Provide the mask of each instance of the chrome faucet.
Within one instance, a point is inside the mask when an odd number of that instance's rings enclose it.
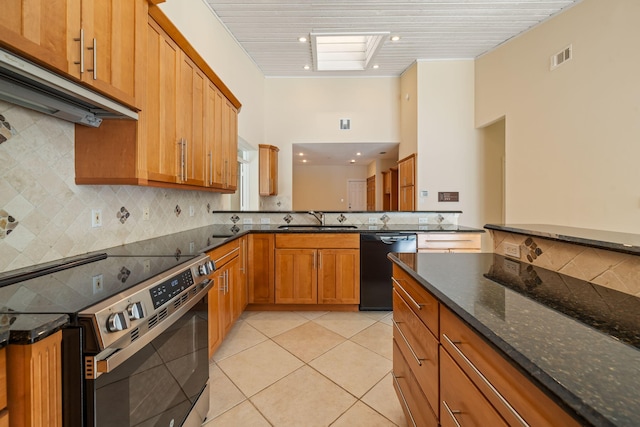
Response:
[[[319,221],[320,225],[324,226],[325,224],[325,214],[322,212],[309,211],[309,212],[307,213],[311,215]]]

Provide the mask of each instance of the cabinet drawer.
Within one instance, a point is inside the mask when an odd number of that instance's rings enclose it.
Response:
[[[478,388],[499,412],[509,425],[524,425],[523,421],[532,426],[579,426],[576,421],[532,383],[451,311],[442,308],[441,313],[441,344]]]
[[[441,389],[441,396],[440,419],[442,427],[454,427],[462,425],[466,427],[482,427],[489,426],[496,427],[508,425],[488,401],[465,374],[445,351],[441,350],[440,358],[441,370],[447,374],[442,376]]]
[[[438,351],[438,342],[432,334],[409,307],[404,299],[394,289],[393,300],[393,306],[394,328],[393,332],[394,340],[403,354],[406,361],[428,401],[433,411],[437,413],[439,402],[439,374]]]
[[[288,249],[293,248],[315,249],[328,248],[332,248],[336,249],[343,248],[348,248],[359,249],[360,238],[359,234],[327,233],[288,233],[286,234],[276,234],[275,244],[277,248],[284,248]]]
[[[437,339],[439,336],[439,310],[437,300],[412,278],[401,269],[394,264],[393,269],[393,275],[392,279],[394,288],[398,293],[408,304],[414,312],[422,321]]]
[[[223,266],[237,256],[239,256],[240,248],[240,239],[236,239],[231,242],[224,244],[224,245],[210,251],[209,250],[208,254],[213,262],[214,261],[216,269],[218,269]]]
[[[478,233],[419,233],[417,236],[417,245],[418,249],[481,249],[481,235]]]
[[[394,386],[407,421],[407,425],[411,427],[438,427],[438,422],[437,417],[431,409],[427,401],[400,350],[394,341],[393,350],[393,375]]]

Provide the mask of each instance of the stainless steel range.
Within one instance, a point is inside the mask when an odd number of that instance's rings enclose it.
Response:
[[[194,247],[203,248],[208,244],[201,242],[195,243],[189,238],[177,246],[157,239],[126,246],[48,266],[38,271],[23,271],[18,275],[0,278],[0,299],[6,306],[0,311],[15,313],[67,313],[72,321],[63,330],[62,350],[63,354],[63,425],[68,427],[85,426],[201,426],[209,407],[208,382],[207,314],[201,303],[214,283],[207,276],[216,268],[207,255],[192,252]]]

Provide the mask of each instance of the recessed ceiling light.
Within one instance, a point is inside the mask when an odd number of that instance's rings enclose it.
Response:
[[[356,155],[359,156],[362,154],[359,152],[357,152]]]
[[[398,41],[400,40],[400,36],[394,35],[395,36],[391,36],[390,40],[396,42],[394,41]]]
[[[377,64],[373,65],[374,70],[375,69],[378,69],[380,67],[378,66],[380,65]]]
[[[306,70],[309,70],[310,68],[310,66],[309,65],[305,65],[303,68]]]
[[[353,158],[351,161],[350,159],[350,163],[353,163],[351,164],[355,163],[355,161]]]
[[[300,152],[299,155],[300,156],[304,156],[304,153]]]
[[[302,162],[305,163],[307,162],[307,159],[303,159]]]
[[[301,37],[299,37],[298,41],[301,42],[306,42],[307,40],[307,38],[303,36]]]

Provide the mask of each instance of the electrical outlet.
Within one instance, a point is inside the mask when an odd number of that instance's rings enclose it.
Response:
[[[261,218],[260,221],[261,224],[270,224],[270,218]]]
[[[92,281],[93,289],[93,293],[95,294],[103,291],[103,276],[104,275],[100,274],[99,275],[93,276]]]
[[[243,224],[252,224],[252,218],[243,218]]]
[[[151,261],[148,259],[147,259],[143,261],[143,269],[144,273],[149,273],[151,269]]]
[[[91,218],[91,224],[93,228],[100,227],[102,226],[102,214],[100,209],[93,209],[91,212],[92,217]]]
[[[142,219],[145,220],[145,221],[150,219],[150,211],[149,207],[145,207],[144,206],[143,211]]]
[[[419,218],[419,224],[428,224],[428,218],[424,217],[420,217],[422,218]]]
[[[190,242],[189,245],[189,253],[192,254],[195,252],[195,246],[194,242]]]
[[[189,216],[192,217],[195,215],[195,210],[194,206],[189,206]]]
[[[421,190],[420,192],[420,196],[423,197],[428,197],[428,190]]]
[[[505,271],[516,276],[520,276],[520,265],[518,262],[512,261],[508,259],[504,259],[504,261],[503,266]]]
[[[505,255],[519,259],[520,259],[520,249],[519,245],[505,242],[504,244],[503,242],[504,251]]]
[[[378,219],[374,217],[370,217],[368,220],[369,224],[376,224],[377,220]]]

